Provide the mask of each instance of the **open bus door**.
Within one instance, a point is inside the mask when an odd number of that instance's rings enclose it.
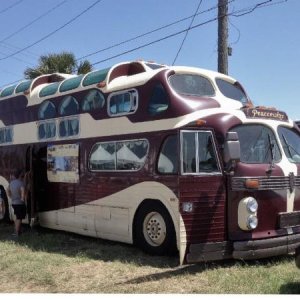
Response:
[[[27,149],[26,156],[26,164],[25,177],[24,179],[25,183],[25,187],[26,203],[27,207],[28,223],[32,226],[36,223],[37,217],[37,209],[35,199],[34,187],[35,189],[34,180],[34,169],[33,146],[29,146]]]
[[[180,133],[181,174],[179,178],[179,185],[180,209],[186,232],[186,255],[185,260],[190,263],[200,261],[222,259],[227,256],[226,239],[227,239],[226,228],[226,181],[222,173],[220,161],[216,147],[215,138],[211,130],[182,130]],[[185,233],[180,239],[183,241],[185,237]],[[184,258],[185,257],[181,257],[181,262]]]

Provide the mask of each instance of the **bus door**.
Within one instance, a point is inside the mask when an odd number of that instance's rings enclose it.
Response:
[[[202,252],[203,246],[209,243],[213,244],[212,250],[216,250],[208,255],[215,255],[216,251],[219,251],[217,255],[222,255],[222,249],[213,248],[216,244],[223,248],[222,242],[226,240],[226,190],[225,179],[221,171],[221,167],[215,140],[212,131],[198,130],[182,130],[180,133],[180,150],[181,174],[179,177],[179,188],[180,210],[185,229],[185,233],[181,232],[183,236],[179,239],[184,240],[186,233],[187,254],[187,261],[193,261],[204,260],[199,257],[204,257]],[[217,259],[217,257],[206,257],[211,258]]]
[[[39,148],[33,148],[32,155],[31,153],[33,159],[31,160],[32,164],[32,197],[35,202],[35,207],[36,213],[47,210],[47,146],[43,146]]]
[[[51,144],[41,147],[36,153],[36,159],[33,167],[34,171],[35,199],[37,199],[40,221],[43,222],[42,217],[46,218],[44,213],[51,212],[55,214],[55,219],[56,225],[66,225],[71,226],[74,221],[75,203],[75,192],[76,186],[79,182],[79,145],[76,143],[72,144]]]
[[[35,196],[33,192],[34,188],[34,180],[33,175],[34,177],[33,168],[34,163],[33,160],[34,160],[33,155],[33,146],[29,146],[27,149],[26,154],[26,159],[25,174],[24,178],[25,190],[26,204],[27,208],[28,222],[32,226],[34,222],[36,217],[36,209]]]

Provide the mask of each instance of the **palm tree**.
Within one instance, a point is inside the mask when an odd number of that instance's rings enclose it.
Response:
[[[26,79],[33,79],[41,75],[46,74],[56,73],[79,74],[85,74],[91,71],[93,68],[90,62],[87,60],[77,63],[76,59],[74,54],[70,52],[63,52],[58,54],[54,54],[42,55],[39,59],[38,66],[35,68],[27,68],[24,73]]]

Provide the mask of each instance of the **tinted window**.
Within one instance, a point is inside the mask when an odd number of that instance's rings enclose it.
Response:
[[[165,67],[164,65],[161,65],[153,63],[147,63],[146,65],[150,68],[154,70],[159,69]]]
[[[219,172],[219,168],[217,163],[216,152],[213,141],[211,132],[186,131],[182,131],[181,134],[181,156],[182,172],[185,173],[206,173]]]
[[[169,80],[171,85],[174,89],[174,90],[180,94],[190,95],[201,96],[213,96],[215,93],[213,86],[210,81],[206,78],[202,76],[198,75],[186,74],[176,74],[171,76],[170,76]]]
[[[248,102],[247,97],[238,83],[233,84],[222,79],[216,79],[217,86],[218,86],[221,92],[224,96],[232,99],[237,100],[243,103],[244,103]]]
[[[67,96],[63,98],[62,103],[60,107],[60,115],[68,115],[77,114],[79,111],[79,105],[77,101],[74,97],[70,96]]]
[[[50,119],[55,117],[56,115],[56,110],[55,106],[52,102],[48,101],[44,101],[46,102],[42,103],[38,113],[39,119]]]
[[[293,129],[280,126],[279,128],[278,126],[278,132],[280,139],[282,145],[285,153],[290,162],[296,163],[300,163],[300,137],[298,132],[297,132]]]
[[[281,159],[281,155],[279,149],[275,136],[272,130],[265,126],[252,124],[254,125],[242,125],[234,128],[230,131],[237,131],[240,143],[241,157],[241,161],[247,163],[271,163],[272,161],[277,162]]]
[[[107,75],[109,71],[109,68],[107,69],[95,71],[92,72],[87,74],[84,79],[82,85],[85,86],[86,86],[98,83],[105,80]]]
[[[60,137],[67,137],[74,136],[78,135],[79,131],[79,119],[77,118],[71,118],[73,119],[69,119],[61,120],[59,124],[59,133]]]
[[[55,94],[57,92],[59,84],[60,84],[60,82],[56,82],[54,83],[48,84],[48,85],[41,89],[40,94],[39,92],[39,97],[43,97]]]
[[[3,97],[9,96],[12,95],[15,89],[16,85],[12,85],[14,86],[10,86],[2,90],[0,96]]]
[[[148,113],[151,115],[156,115],[161,113],[167,110],[169,105],[169,100],[168,95],[164,88],[162,84],[159,84],[155,86],[151,94],[151,96],[148,107]]]
[[[12,128],[10,127],[4,127],[6,128],[1,128],[0,131],[0,141],[1,145],[3,143],[11,143],[13,138]]]
[[[25,91],[29,89],[31,84],[32,80],[27,80],[29,81],[24,81],[19,84],[16,88],[15,92],[18,93],[20,93]]]
[[[88,93],[84,98],[82,105],[82,110],[85,111],[89,111],[102,108],[104,106],[105,102],[104,96],[103,95],[100,91],[96,90],[92,90],[88,92]]]
[[[116,115],[124,115],[135,112],[137,108],[138,95],[136,90],[129,90],[131,91],[127,91],[119,93],[114,93],[110,95],[108,100],[109,106],[109,115],[113,116]]]
[[[169,136],[165,141],[159,155],[158,166],[158,171],[161,173],[173,173],[173,174],[178,172],[178,141],[177,136]]]
[[[148,142],[145,140],[135,140],[131,141],[127,141],[109,142],[99,143],[95,144],[92,149],[89,161],[89,166],[91,170],[105,171],[118,171],[139,170],[144,164],[148,151]]]
[[[72,78],[64,80],[61,84],[59,90],[61,92],[63,92],[77,88],[80,84],[81,81],[83,77],[83,75],[79,75],[79,76]]]
[[[40,140],[53,138],[54,137],[56,136],[56,123],[54,122],[44,122],[39,124],[38,125],[38,137]]]

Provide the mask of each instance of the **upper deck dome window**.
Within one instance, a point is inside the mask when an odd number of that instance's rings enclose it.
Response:
[[[76,89],[80,84],[83,77],[83,75],[79,75],[79,76],[65,80],[66,81],[63,81],[59,89],[60,92],[64,92],[69,90]]]
[[[213,96],[215,95],[215,91],[213,86],[209,79],[206,78],[200,75],[190,74],[177,74],[170,76],[169,80],[171,85],[175,90],[177,93],[186,95],[197,96]]]
[[[237,82],[235,83],[234,84],[219,78],[217,80],[216,78],[216,83],[222,94],[226,97],[235,100],[239,101],[244,104],[248,102],[248,99],[246,95],[241,86]]]
[[[109,68],[107,69],[94,71],[87,74],[83,80],[82,85],[85,86],[86,86],[98,83],[104,80],[105,80],[106,77],[109,70]]]
[[[13,86],[10,86],[2,90],[0,96],[2,97],[6,97],[12,95],[14,92],[16,85],[11,85]]]

